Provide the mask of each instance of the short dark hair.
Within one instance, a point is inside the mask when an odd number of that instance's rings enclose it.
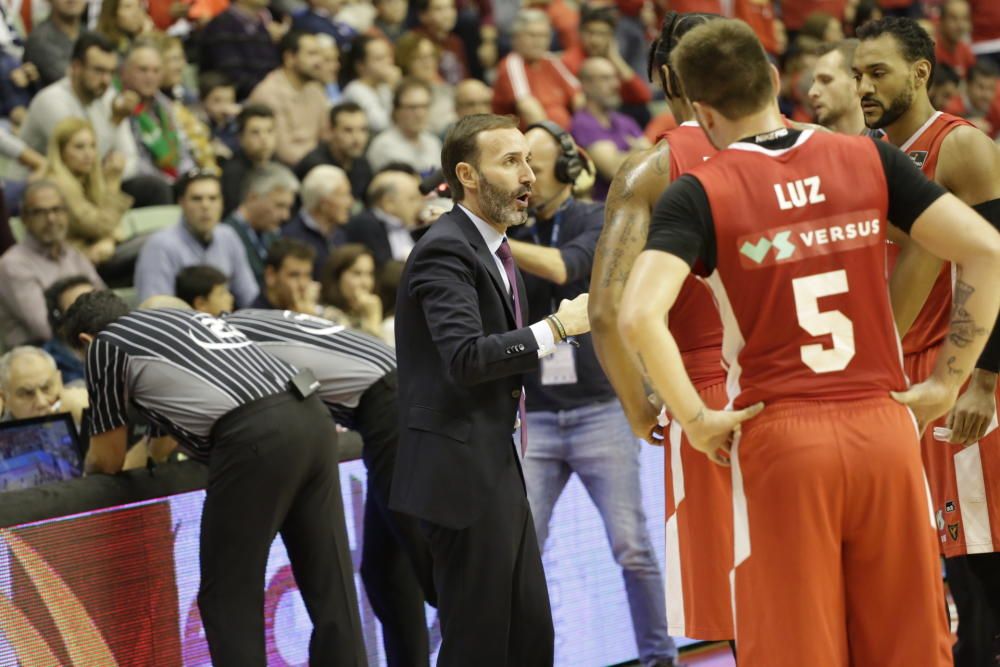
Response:
[[[128,304],[113,292],[109,290],[100,290],[86,294],[81,295],[66,313],[63,323],[63,330],[65,339],[75,346],[79,345],[80,334],[97,335],[117,320],[130,312]]]
[[[515,129],[519,126],[514,116],[501,116],[493,114],[474,114],[459,119],[447,134],[441,153],[442,169],[454,200],[460,203],[464,198],[464,189],[456,174],[456,168],[459,163],[466,162],[478,168],[479,158],[478,138],[480,133],[501,129]]]
[[[617,13],[613,7],[584,5],[580,11],[580,15],[579,26],[582,28],[585,24],[598,22],[606,24],[615,29],[618,20]]]
[[[203,100],[217,89],[231,87],[235,89],[235,84],[229,76],[222,72],[216,71],[204,71],[199,74],[198,81],[198,86],[200,99]]]
[[[696,27],[683,36],[671,54],[671,66],[677,71],[685,97],[693,103],[697,102],[711,106],[728,119],[733,120],[758,111],[774,98],[777,91],[773,90],[770,64],[760,42],[750,27],[742,21],[730,19],[718,19]]]
[[[183,268],[175,277],[175,295],[193,307],[195,298],[207,298],[212,291],[219,285],[224,285],[228,283],[228,277],[212,265],[194,265]]]
[[[842,56],[842,68],[850,74],[854,55],[859,44],[859,40],[854,38],[849,38],[833,43],[826,43],[821,45],[817,51],[817,55],[821,57],[836,51]]]
[[[175,182],[173,186],[175,201],[179,202],[186,194],[191,185],[197,182],[207,180],[211,180],[219,184],[221,190],[221,180],[216,172],[196,169],[185,173]]]
[[[960,78],[956,70],[951,66],[945,63],[940,63],[935,69],[932,81],[932,87],[935,86],[945,85],[951,83],[957,86],[960,82]]]
[[[343,101],[333,106],[329,112],[329,120],[331,127],[336,127],[340,114],[349,114],[364,113],[364,109],[354,101]]]
[[[370,34],[359,34],[352,41],[342,60],[342,65],[340,70],[338,82],[343,89],[350,81],[358,78],[358,66],[365,61],[367,54],[367,48],[369,44],[378,41],[386,41],[384,37]]]
[[[412,77],[404,77],[397,85],[393,94],[393,111],[397,110],[400,106],[403,95],[412,90],[417,89],[424,90],[429,96],[432,95],[432,90],[429,84],[423,80]]]
[[[268,251],[265,263],[265,267],[270,267],[276,271],[280,270],[286,259],[290,257],[296,259],[307,260],[311,262],[315,261],[316,253],[313,247],[300,240],[291,238],[280,238],[273,242]]]
[[[269,105],[258,103],[250,103],[244,105],[237,118],[237,124],[239,133],[243,132],[250,119],[255,118],[266,118],[275,119],[274,112]]]
[[[284,56],[288,53],[297,54],[301,47],[301,41],[306,37],[314,36],[314,34],[300,30],[289,30],[279,41],[278,48],[280,57],[283,62]]]
[[[88,277],[81,274],[60,278],[45,289],[44,294],[49,325],[54,335],[59,336],[65,314],[60,307],[59,301],[63,293],[68,290],[83,285],[93,286],[93,282]]]
[[[966,81],[971,82],[977,77],[994,78],[1000,77],[1000,67],[993,61],[987,58],[980,57],[976,61],[968,70],[966,76]]]
[[[917,21],[903,17],[889,16],[878,20],[869,22],[861,26],[856,33],[857,38],[862,41],[874,40],[886,34],[891,35],[896,41],[905,60],[911,64],[923,59],[928,61],[932,67],[927,83],[928,89],[933,78],[936,66],[935,45],[931,37]]]
[[[114,53],[115,49],[110,40],[104,35],[97,32],[85,30],[81,32],[73,45],[71,55],[71,62],[77,62],[82,64],[86,62],[86,55],[90,48],[95,48],[106,53]]]
[[[714,19],[721,18],[717,15],[702,13],[681,13],[670,11],[664,18],[660,34],[652,43],[650,47],[647,64],[647,76],[650,83],[655,83],[664,65],[668,65],[672,51],[683,36],[693,28]],[[669,81],[662,81],[664,92],[668,97],[677,97],[680,93],[680,86],[675,73],[671,71]]]

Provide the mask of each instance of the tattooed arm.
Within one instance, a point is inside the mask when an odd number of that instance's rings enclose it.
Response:
[[[657,424],[658,410],[649,402],[642,375],[625,347],[618,329],[619,309],[626,282],[633,264],[645,245],[652,209],[661,193],[670,183],[669,146],[664,140],[654,147],[632,155],[622,165],[612,182],[605,207],[605,222],[595,253],[590,289],[589,313],[595,350],[602,366],[618,396],[636,436],[657,444],[650,436]]]

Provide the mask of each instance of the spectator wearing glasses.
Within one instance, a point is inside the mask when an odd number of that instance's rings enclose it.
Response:
[[[80,274],[86,276],[95,286],[104,287],[103,282],[92,265],[83,254],[66,242],[69,225],[69,212],[63,195],[54,183],[42,180],[29,184],[24,193],[21,208],[26,234],[23,239],[0,256],[0,330],[5,346],[9,347],[48,340],[53,335],[46,312],[45,289],[60,278]]]
[[[369,163],[376,172],[390,163],[396,162],[408,165],[423,175],[440,168],[442,142],[428,130],[431,95],[430,85],[420,80],[411,78],[403,80],[396,89],[393,99],[392,125],[373,140],[367,154]]]

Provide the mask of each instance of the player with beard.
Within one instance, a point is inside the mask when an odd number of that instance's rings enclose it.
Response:
[[[592,276],[590,310],[594,343],[599,359],[626,412],[635,435],[655,445],[665,444],[666,554],[667,619],[670,633],[705,640],[732,640],[734,636],[729,577],[733,551],[731,487],[729,471],[715,465],[691,447],[676,421],[664,437],[658,418],[660,409],[649,400],[643,377],[626,350],[617,326],[618,309],[631,266],[644,246],[653,207],[664,189],[676,178],[716,153],[699,125],[668,63],[671,51],[686,32],[718,16],[706,14],[672,12],[665,17],[660,37],[651,45],[648,73],[651,83],[656,77],[680,126],[662,135],[655,146],[630,156],[614,178],[606,203],[604,228],[597,247]],[[726,404],[725,375],[721,362],[722,324],[708,287],[692,277],[686,283],[670,315],[671,330],[678,342],[685,366],[706,404],[718,410]]]
[[[851,65],[858,43],[857,39],[847,39],[836,43],[824,46],[813,69],[813,82],[808,92],[809,98],[819,124],[835,132],[855,135],[866,134],[865,120],[861,107],[856,84],[854,80]]]
[[[996,329],[968,385],[945,420],[932,425],[923,435],[922,453],[936,511],[936,520],[950,584],[962,617],[958,658],[964,663],[963,651],[971,651],[968,664],[983,664],[997,653],[989,644],[1000,631],[995,619],[1000,619],[1000,491],[1000,433],[997,429],[996,404],[998,357],[1000,353]],[[853,68],[867,126],[885,130],[887,139],[908,154],[926,175],[969,204],[995,226],[1000,226],[1000,150],[987,136],[962,119],[933,109],[927,90],[935,64],[934,44],[916,22],[908,19],[888,18],[861,27]],[[953,270],[904,237],[894,240],[902,247],[890,284],[896,322],[901,333],[906,373],[912,382],[921,382],[929,375],[948,332],[949,313],[953,310]],[[970,621],[984,604],[993,607],[992,630],[967,632],[977,625]]]
[[[391,488],[390,509],[417,517],[429,541],[442,636],[439,667],[550,667],[554,658],[553,624],[537,540],[519,462],[528,444],[522,374],[539,370],[540,358],[554,351],[556,341],[588,331],[586,294],[561,303],[556,313],[529,325],[526,292],[506,238],[508,227],[525,224],[534,175],[528,163],[529,147],[514,118],[479,114],[460,119],[449,133],[442,151],[443,172],[457,205],[438,219],[412,249],[400,281],[395,318],[399,385],[399,450]],[[518,413],[522,424],[515,443],[514,433]]]

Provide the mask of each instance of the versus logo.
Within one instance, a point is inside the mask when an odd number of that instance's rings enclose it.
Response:
[[[797,247],[788,240],[791,235],[791,231],[785,230],[774,235],[773,239],[761,238],[755,243],[751,244],[749,240],[744,241],[740,249],[740,253],[758,264],[762,264],[770,249],[775,248],[774,261],[780,261],[789,258],[794,254]]]
[[[882,239],[879,210],[853,212],[818,220],[813,220],[769,230],[762,235],[758,233],[740,236],[736,240],[740,263],[744,269],[754,269],[786,262],[792,262],[876,244]]]

